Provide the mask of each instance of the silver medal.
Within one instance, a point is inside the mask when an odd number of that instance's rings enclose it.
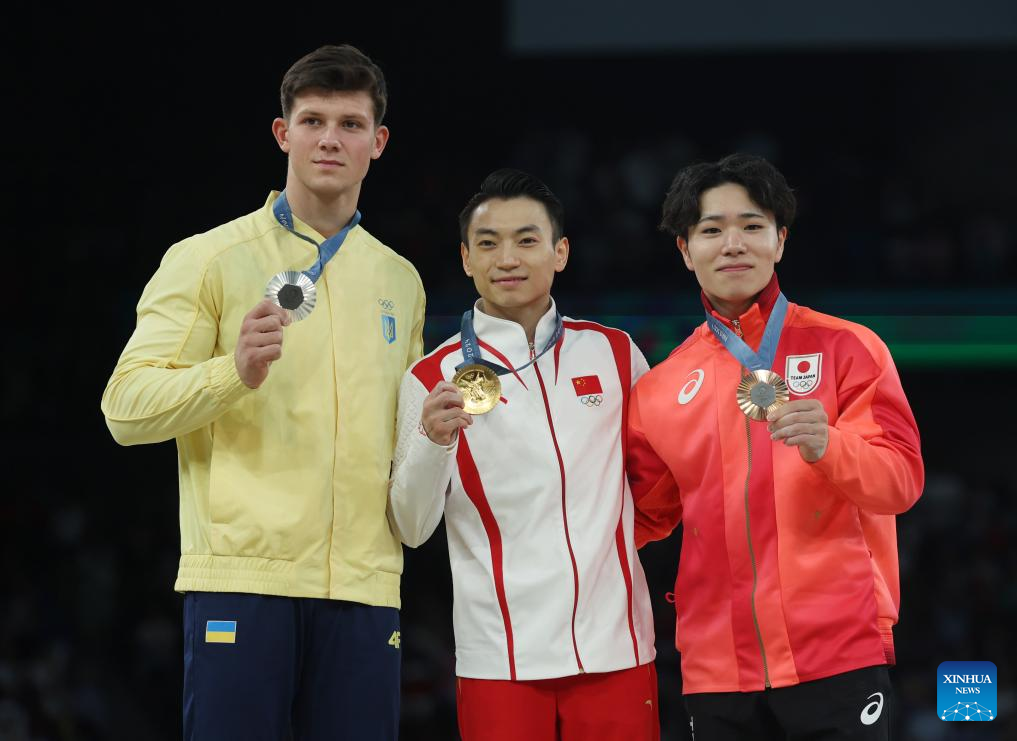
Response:
[[[288,312],[292,321],[301,321],[310,315],[316,304],[316,285],[304,273],[297,271],[284,271],[274,276],[269,282],[266,288],[265,297]]]

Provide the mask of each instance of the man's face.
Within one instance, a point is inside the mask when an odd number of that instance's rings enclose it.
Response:
[[[677,242],[687,268],[694,271],[703,290],[716,307],[719,302],[729,305],[740,306],[752,300],[770,281],[776,263],[780,261],[787,233],[786,227],[777,228],[773,214],[754,203],[743,186],[731,182],[704,191],[700,197],[700,220],[689,229],[688,241],[679,236]]]
[[[508,199],[492,199],[481,204],[473,213],[467,232],[469,245],[460,245],[464,271],[473,278],[477,291],[484,300],[484,311],[494,316],[518,320],[521,310],[532,309],[542,311],[546,309],[555,273],[563,270],[567,261],[569,248],[567,238],[553,242],[552,226],[546,208],[536,200],[521,197]]]
[[[373,105],[369,94],[363,91],[341,92],[312,89],[301,93],[294,100],[289,119],[277,118],[273,123],[273,132],[281,149],[289,156],[289,180],[322,199],[331,199],[358,188],[368,170],[370,161],[381,156],[389,135],[387,127],[374,125]]]

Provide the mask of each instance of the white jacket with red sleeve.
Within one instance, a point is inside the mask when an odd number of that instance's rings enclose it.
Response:
[[[419,424],[423,400],[438,382],[451,379],[463,356],[458,333],[410,368],[400,388],[398,434],[389,502],[390,522],[405,544],[415,547],[427,539],[445,514],[453,582],[457,675],[470,678],[529,680],[626,669],[654,660],[652,617],[646,583],[633,541],[633,504],[624,469],[626,411],[630,388],[648,368],[644,357],[625,332],[593,323],[564,318],[562,336],[537,362],[519,370],[534,355],[521,325],[474,310],[474,326],[484,358],[512,370],[501,377],[502,396],[493,411],[477,416],[447,449],[428,440]],[[554,304],[538,323],[534,345],[539,353],[554,334],[556,313]]]

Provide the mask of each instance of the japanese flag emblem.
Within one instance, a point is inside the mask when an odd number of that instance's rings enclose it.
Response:
[[[822,353],[816,353],[805,355],[787,355],[785,377],[790,393],[797,395],[806,395],[810,393],[819,385],[821,378]]]

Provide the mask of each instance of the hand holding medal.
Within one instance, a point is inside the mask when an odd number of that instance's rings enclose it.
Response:
[[[425,435],[433,442],[440,445],[447,446],[451,444],[459,430],[467,427],[473,423],[472,416],[465,407],[464,397],[455,385],[444,381],[437,384],[424,401],[421,413],[421,426]]]
[[[281,358],[282,352],[283,333],[282,328],[291,323],[287,311],[263,299],[251,311],[246,314],[242,322],[234,354],[234,359],[238,375],[247,388],[258,389],[266,379],[272,362]]]
[[[815,399],[791,401],[787,384],[780,376],[769,369],[773,362],[787,310],[787,301],[782,292],[777,298],[766,325],[758,353],[753,351],[741,338],[733,334],[723,323],[709,313],[706,318],[709,328],[725,348],[749,370],[738,386],[736,398],[740,408],[749,419],[768,422],[772,440],[784,440],[785,445],[797,446],[804,461],[812,463],[818,461],[827,449],[829,432],[827,415],[821,403]]]
[[[826,452],[829,440],[829,432],[828,417],[822,404],[818,399],[804,399],[790,402],[779,407],[767,416],[772,439],[776,441],[783,440],[784,444],[790,446],[797,446],[802,459],[810,463],[818,461]]]

